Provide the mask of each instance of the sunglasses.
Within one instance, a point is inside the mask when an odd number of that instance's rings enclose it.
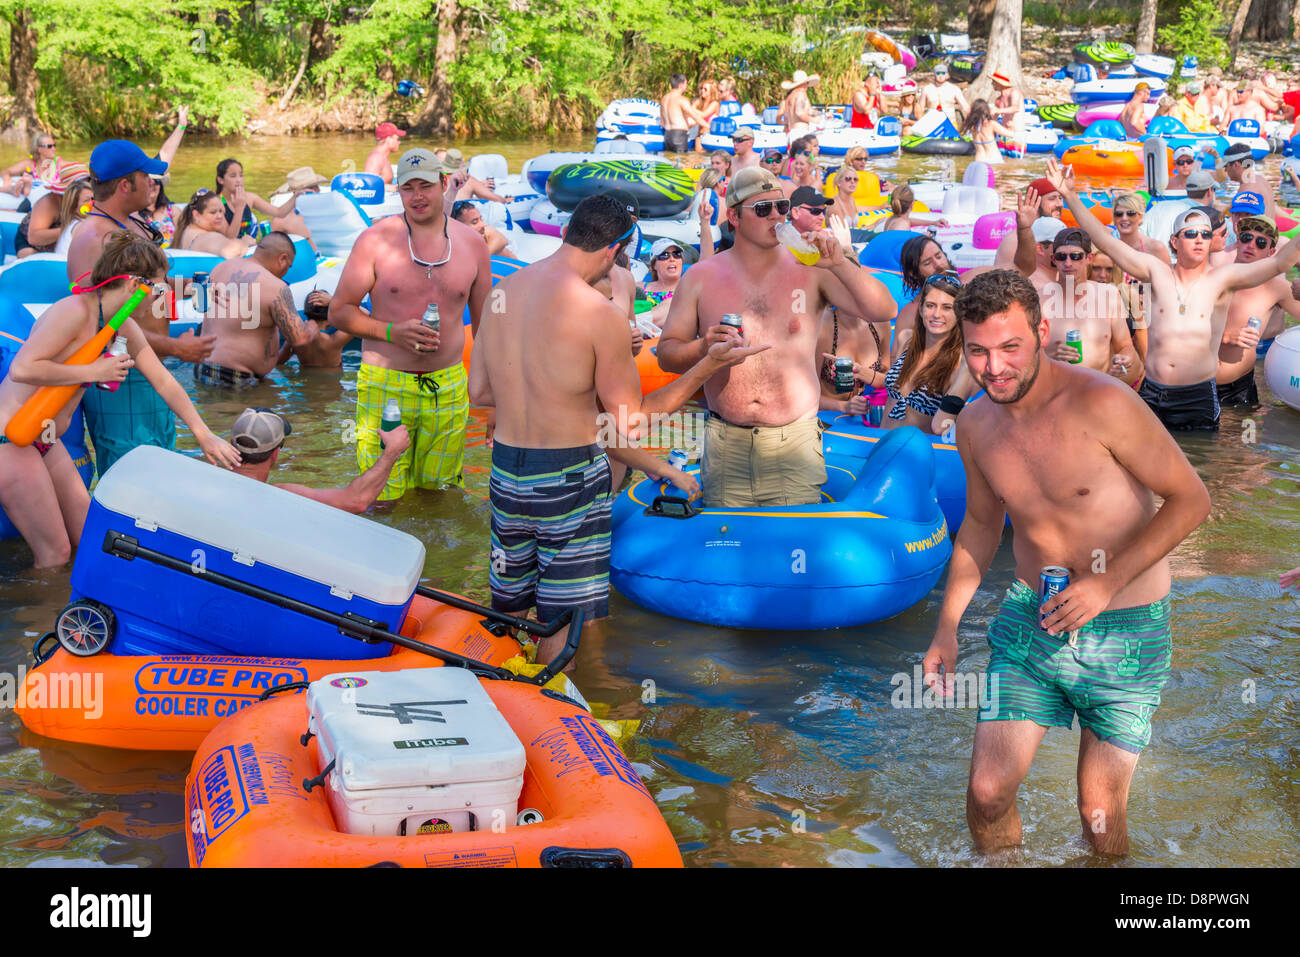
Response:
[[[1064,253],[1066,252],[1056,252],[1053,257],[1056,262],[1063,262],[1067,260],[1078,262],[1085,258],[1086,253],[1080,252]]]
[[[781,157],[776,156],[763,159],[762,162],[766,164],[779,164],[781,161]]]
[[[473,204],[471,200],[458,200],[453,203],[451,210],[451,214],[453,218],[458,217],[461,212],[467,207]]]
[[[766,200],[747,205],[742,205],[741,208],[752,208],[757,218],[768,218],[774,207],[778,215],[785,216],[790,212],[790,202],[787,198],[780,200]]]
[[[927,278],[922,286],[923,290],[932,286],[947,286],[954,294],[960,291],[962,287],[960,279],[945,273],[938,273]]]
[[[1238,235],[1238,240],[1241,245],[1248,245],[1253,241],[1256,248],[1262,250],[1270,247],[1275,244],[1273,239],[1265,235],[1258,235],[1248,232]]]
[[[1205,240],[1210,240],[1213,236],[1213,230],[1209,229],[1205,229],[1199,230],[1191,228],[1182,230],[1180,234],[1182,238],[1190,240],[1198,238]]]
[[[53,148],[57,145],[53,142],[43,143],[38,145],[38,148],[45,149],[49,148]]]
[[[1194,158],[1182,158],[1175,161],[1175,165],[1178,166],[1188,165],[1189,166],[1194,164]]]
[[[1135,218],[1142,214],[1136,210],[1116,210],[1113,214],[1115,218]]]
[[[683,252],[679,249],[670,249],[656,256],[656,261],[664,261],[670,259],[683,259]]]

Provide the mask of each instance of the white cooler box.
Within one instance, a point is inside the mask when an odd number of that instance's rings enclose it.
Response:
[[[335,762],[325,779],[329,804],[338,829],[346,833],[387,836],[482,830],[515,825],[526,759],[523,745],[473,674],[461,668],[445,667],[393,672],[352,672],[326,676],[312,683],[308,692],[309,730],[317,736],[322,770]]]

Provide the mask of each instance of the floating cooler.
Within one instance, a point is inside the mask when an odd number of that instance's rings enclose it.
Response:
[[[341,633],[337,626],[238,592],[186,572],[166,568],[142,556],[129,560],[104,551],[106,536],[114,531],[207,573],[217,573],[340,615],[353,615],[398,632],[424,567],[425,547],[410,535],[181,454],[152,447],[138,447],[121,458],[100,481],[95,490],[72,574],[73,600],[90,599],[107,606],[117,620],[109,652],[130,655],[178,653],[326,659],[366,659],[389,655],[390,644],[364,642]]]
[[[323,784],[337,829],[350,834],[397,836],[502,829],[515,826],[526,760],[524,747],[473,673],[457,667],[389,672],[364,672],[330,675],[313,682],[308,690],[309,731],[317,736]]]

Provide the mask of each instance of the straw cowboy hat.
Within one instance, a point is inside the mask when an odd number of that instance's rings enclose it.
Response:
[[[328,183],[329,179],[318,175],[311,166],[306,166],[295,169],[288,174],[285,182],[274,192],[290,192],[307,189]]]
[[[1012,87],[1012,80],[1004,74],[996,71],[992,76],[992,82],[995,84],[1007,87]]]
[[[796,70],[791,81],[782,81],[781,86],[783,90],[790,90],[803,85],[817,85],[820,81],[820,77],[817,73],[809,75],[802,70]]]

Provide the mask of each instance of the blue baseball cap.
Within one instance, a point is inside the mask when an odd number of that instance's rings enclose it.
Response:
[[[114,139],[105,141],[97,146],[91,154],[89,165],[92,175],[100,182],[105,182],[123,177],[135,171],[142,171],[151,175],[161,175],[167,171],[168,164],[158,159],[148,157],[139,147],[127,140]]]
[[[1235,195],[1230,208],[1230,213],[1245,213],[1249,215],[1263,215],[1266,210],[1265,198],[1260,194],[1252,191],[1241,191]]]

